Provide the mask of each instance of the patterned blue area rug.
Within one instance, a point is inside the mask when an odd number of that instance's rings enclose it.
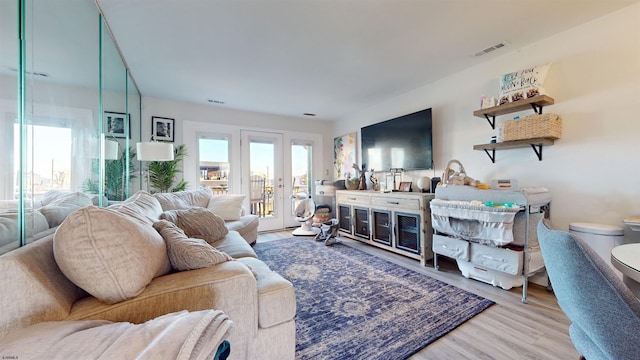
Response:
[[[276,271],[293,283],[296,291],[297,308],[296,323],[296,359],[406,359],[426,346],[492,305],[491,301],[411,270],[342,244],[327,246],[310,238],[293,238],[255,244],[255,249],[259,258],[267,263],[272,270]]]

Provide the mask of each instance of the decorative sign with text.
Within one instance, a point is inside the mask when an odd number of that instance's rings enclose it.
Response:
[[[550,64],[524,69],[516,72],[507,73],[501,77],[500,86],[500,96],[499,104],[502,104],[536,96],[537,95],[541,95],[545,93],[543,86]]]

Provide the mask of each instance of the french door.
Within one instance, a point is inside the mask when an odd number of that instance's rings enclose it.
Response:
[[[285,206],[285,201],[291,199],[286,191],[290,191],[285,181],[283,147],[283,133],[241,130],[241,179],[242,193],[247,194],[244,207],[252,213],[260,216],[260,223],[258,231],[278,230],[285,227],[285,218],[291,215],[284,212],[289,207]]]

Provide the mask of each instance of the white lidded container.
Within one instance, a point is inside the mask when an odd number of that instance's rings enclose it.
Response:
[[[616,246],[623,244],[624,236],[624,229],[618,226],[588,223],[569,223],[569,231],[571,235],[582,240],[590,246],[597,254],[601,256],[610,267],[614,269],[617,274],[621,277],[621,273],[611,265],[611,250]]]

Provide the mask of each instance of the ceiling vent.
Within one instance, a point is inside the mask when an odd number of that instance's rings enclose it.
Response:
[[[474,56],[478,57],[494,51],[497,50],[498,50],[509,45],[509,43],[505,41],[500,42],[490,47],[484,49],[480,51],[475,53]]]

